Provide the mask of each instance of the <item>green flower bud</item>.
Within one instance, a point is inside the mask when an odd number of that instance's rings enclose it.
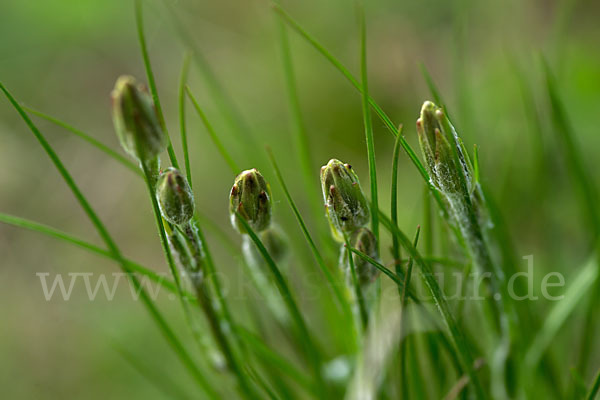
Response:
[[[420,117],[417,121],[417,129],[419,142],[425,161],[425,166],[435,187],[443,193],[450,195],[463,191],[460,173],[464,174],[466,188],[470,193],[473,189],[472,176],[472,167],[462,143],[455,130],[446,116],[443,110],[430,101],[426,101],[422,107]]]
[[[236,178],[230,193],[230,215],[232,226],[242,234],[247,233],[244,227],[237,217],[236,212],[241,215],[255,232],[260,232],[269,227],[271,220],[271,196],[270,187],[258,170],[252,169],[241,172]]]
[[[156,192],[161,212],[164,218],[171,223],[177,225],[182,225],[186,223],[193,217],[194,211],[194,197],[191,189],[185,177],[175,168],[169,167],[159,176],[157,186]]]
[[[350,239],[350,243],[352,247],[367,255],[375,260],[379,261],[379,256],[377,242],[373,233],[367,228],[360,228],[353,233]],[[374,281],[379,274],[379,270],[371,264],[356,254],[352,254],[353,260],[358,282],[361,286],[365,286]],[[352,280],[350,266],[348,260],[348,253],[344,247],[342,247],[341,262],[346,272],[346,278],[350,284]]]
[[[130,76],[120,76],[117,81],[114,89],[111,94],[113,113],[113,120],[116,132],[125,151],[140,161],[147,161],[153,159],[166,148],[167,138],[160,125],[152,99],[146,89],[141,85],[137,84],[134,78]]]
[[[349,164],[344,164],[340,161],[332,158],[327,165],[321,168],[321,183],[323,195],[326,207],[326,215],[329,221],[333,236],[338,241],[343,242],[344,234],[350,234],[359,228],[367,224],[369,220],[369,212],[368,203],[359,182],[358,177]]]

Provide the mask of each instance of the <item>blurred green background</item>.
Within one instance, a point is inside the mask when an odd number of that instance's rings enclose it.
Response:
[[[600,172],[595,163],[600,146],[597,121],[600,110],[600,4],[592,0],[420,1],[374,0],[367,3],[369,80],[371,94],[396,123],[403,123],[407,140],[418,149],[414,124],[423,101],[431,98],[418,66],[423,62],[433,77],[468,148],[478,144],[483,180],[504,215],[519,257],[534,254],[536,271],[561,271],[568,278],[589,256],[591,237],[579,205],[578,188],[573,185],[551,123],[540,60],[543,54],[554,72],[587,169],[598,185]],[[117,272],[116,264],[39,234],[0,224],[0,385],[4,398],[132,398],[161,398],[163,394],[118,353],[123,348],[156,376],[166,376],[186,391],[192,385],[140,304],[131,300],[127,286],[121,283],[113,302],[102,296],[89,302],[83,284],[76,285],[70,302],[57,296],[46,302],[36,273]],[[133,3],[119,0],[7,0],[0,2],[0,79],[22,103],[73,124],[120,152],[110,117],[109,94],[118,75],[127,73],[146,81],[135,30]],[[177,113],[177,86],[186,47],[181,42],[168,9],[172,8],[248,125],[243,134],[272,147],[292,192],[313,231],[326,232],[325,220],[313,217],[322,200],[304,191],[286,96],[276,18],[267,0],[190,1],[144,1],[146,33],[159,91],[176,150],[180,153]],[[143,183],[132,173],[62,129],[35,118],[128,257],[162,272],[167,272]],[[45,223],[100,244],[100,239],[43,151],[4,96],[0,100],[0,211]],[[359,93],[313,49],[290,30],[289,35],[302,110],[309,137],[314,176],[314,193],[318,193],[318,168],[334,157],[351,163],[368,188],[368,172]],[[198,208],[239,243],[228,221],[227,196],[234,178],[188,103],[189,133],[194,186]],[[359,46],[355,11],[352,2],[342,0],[285,2],[285,9],[358,76]],[[299,252],[307,250],[266,158],[239,138],[194,62],[190,71],[190,86],[225,144],[243,168],[258,166],[272,183],[276,216]],[[400,157],[399,190],[401,227],[410,233],[422,220],[423,182],[403,152]],[[393,137],[374,116],[375,140],[382,207],[387,211]],[[241,284],[238,261],[211,232],[208,239],[234,297]],[[555,356],[566,364],[573,362],[568,347],[577,335],[582,315],[576,314],[568,330],[562,331],[555,343]],[[187,334],[178,303],[162,293],[158,301],[184,338]],[[524,101],[516,70],[520,71],[534,98],[540,129]],[[328,262],[335,262],[336,253],[328,242]]]

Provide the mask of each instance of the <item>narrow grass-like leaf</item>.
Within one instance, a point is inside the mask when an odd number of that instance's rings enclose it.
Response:
[[[100,142],[86,133],[56,118],[26,106],[22,106],[26,111],[48,121],[69,131],[98,149],[137,174],[143,177],[143,174],[137,165],[128,159],[106,145]]]
[[[402,290],[404,278],[404,274],[400,270],[401,274],[394,273],[389,269],[368,255],[353,247],[347,246],[350,252],[354,253],[361,258],[375,267],[391,279],[399,286],[400,290]]]
[[[142,2],[141,0],[135,0],[135,16],[138,39],[149,86],[160,125],[168,139],[168,145],[167,149],[171,163],[175,168],[180,169],[177,160],[168,131],[159,96],[148,52],[143,23]]]
[[[407,269],[400,294],[401,308],[400,323],[402,324],[405,318],[406,303],[409,290],[413,264],[414,259],[410,258],[407,264]],[[401,345],[400,350],[401,380],[401,385],[408,385],[409,381],[407,372],[407,354],[406,356],[407,349],[406,338]],[[413,244],[415,248],[417,247],[420,231],[420,227],[418,227]],[[403,398],[408,398],[408,388],[402,387]],[[416,374],[421,374],[418,368],[412,372]]]
[[[187,351],[168,324],[139,281],[131,272],[128,265],[124,260],[118,247],[93,209],[54,150],[23,109],[2,83],[0,83],[0,88],[27,125],[51,160],[67,185],[105,243],[109,250],[118,260],[123,270],[127,273],[133,286],[140,294],[142,301],[163,334],[179,358],[196,380],[201,387],[211,399],[216,397],[203,374],[189,355]]]
[[[201,119],[211,139],[217,148],[217,149],[234,174],[235,175],[241,171],[231,156],[227,151],[223,145],[211,124],[188,86],[186,86],[186,90],[189,97],[197,113]]]
[[[322,256],[318,250],[294,201],[293,200],[270,148],[267,148],[268,156],[273,166],[277,178],[284,192],[286,198],[298,222],[298,223],[315,259],[327,281],[328,285],[332,291],[341,309],[348,317],[351,313],[349,304],[340,287],[341,285],[334,278],[334,276],[325,263]]]
[[[304,319],[285,279],[274,261],[263,244],[254,231],[242,215],[236,212],[237,217],[258,249],[266,263],[272,275],[286,306],[300,333],[303,337],[305,346],[310,355],[311,360],[313,364],[313,370],[319,389],[319,395],[323,398],[327,398],[327,391],[321,373],[321,358],[319,351],[314,342]]]
[[[409,292],[411,278],[414,260],[411,256],[408,261],[407,268],[402,287],[401,304],[402,308],[404,309],[406,305],[407,296]],[[415,235],[413,242],[413,247],[416,249],[419,239],[420,230],[420,226],[418,226]]]
[[[185,171],[188,183],[192,188],[191,166],[190,163],[188,146],[186,121],[185,94],[185,89],[187,82],[190,60],[191,58],[189,52],[185,55],[182,67],[178,91],[178,103],[179,119],[182,148],[184,157]]]
[[[390,208],[391,222],[397,226],[397,197],[398,165],[400,146],[399,138],[402,134],[403,127],[401,125],[398,129],[399,133],[395,140],[392,159],[392,163]],[[393,255],[396,273],[401,269],[401,262],[400,246],[397,238],[393,235],[392,240],[392,255]]]
[[[345,244],[351,276],[352,284],[354,291],[357,303],[363,330],[367,327],[369,318],[362,289],[358,281],[356,270],[349,240],[347,235],[344,235]]]
[[[590,388],[590,390],[586,397],[586,400],[595,400],[600,390],[600,370],[599,370]]]
[[[362,106],[363,120],[365,132],[369,170],[371,194],[371,202],[375,205],[375,209],[378,209],[378,195],[376,165],[371,110],[369,103],[367,56],[367,48],[366,19],[364,9],[360,3],[357,3],[357,10],[359,23],[360,37],[360,58]],[[379,221],[377,212],[371,212],[371,227],[377,241],[377,249],[380,245],[379,236]],[[400,134],[399,130],[396,137]]]

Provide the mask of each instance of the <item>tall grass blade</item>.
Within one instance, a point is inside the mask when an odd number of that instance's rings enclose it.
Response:
[[[186,91],[197,113],[201,119],[211,139],[217,148],[217,149],[231,170],[234,175],[238,174],[241,171],[237,165],[220,140],[214,129],[210,123],[206,115],[203,111],[196,99],[193,95],[189,87],[186,86]]]
[[[365,132],[370,179],[371,197],[371,202],[375,205],[375,209],[379,209],[378,204],[378,192],[377,183],[376,164],[371,113],[369,102],[368,80],[367,59],[367,48],[366,19],[364,9],[360,3],[357,3],[357,10],[359,22],[360,38],[360,58],[362,106],[363,120]],[[379,249],[379,224],[377,212],[371,212],[371,227],[377,241],[377,246]],[[400,132],[398,130],[397,137]]]
[[[184,156],[185,172],[190,187],[192,187],[191,165],[190,164],[187,134],[185,98],[185,89],[186,88],[190,62],[191,58],[189,52],[185,55],[180,76],[180,80],[178,90],[178,103],[179,119],[182,148]]]
[[[135,0],[135,16],[138,39],[148,82],[149,87],[157,114],[159,122],[168,139],[168,145],[167,149],[171,163],[175,168],[179,169],[179,167],[175,153],[171,142],[159,97],[153,72],[148,52],[146,40],[144,31],[142,7],[142,0]]]
[[[369,317],[362,289],[358,281],[357,274],[352,253],[350,249],[351,247],[349,240],[347,235],[344,235],[345,245],[348,258],[348,262],[350,270],[352,283],[355,295],[357,301],[361,324],[363,329],[367,328]]]
[[[403,128],[401,125],[398,130],[400,134],[396,137],[393,151],[392,162],[390,209],[390,213],[391,223],[397,226],[398,225],[397,216],[398,209],[397,208],[397,198],[398,194],[397,190],[398,182],[398,165],[400,146],[399,138]],[[398,240],[395,236],[392,236],[392,255],[393,255],[396,273],[401,272],[401,259],[400,246]]]
[[[118,247],[93,209],[54,150],[23,109],[2,83],[0,83],[0,88],[27,125],[49,157],[73,194],[105,243],[111,253],[118,259],[123,271],[127,273],[133,286],[140,294],[142,301],[163,334],[181,361],[193,376],[201,387],[210,398],[216,398],[204,376],[155,305],[137,278],[131,272],[128,265],[124,260]]]

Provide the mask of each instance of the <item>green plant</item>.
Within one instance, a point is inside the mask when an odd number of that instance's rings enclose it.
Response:
[[[285,178],[291,171],[280,168],[270,147],[265,153],[198,50],[185,55],[177,93],[183,165],[179,164],[167,127],[147,47],[140,1],[136,1],[135,14],[149,94],[130,77],[119,78],[112,96],[115,130],[125,151],[133,161],[81,131],[53,117],[21,105],[3,84],[0,88],[42,146],[105,243],[106,249],[48,226],[1,213],[0,221],[54,237],[115,261],[128,276],[158,328],[200,389],[189,397],[214,398],[427,398],[536,398],[536,386],[543,384],[556,398],[588,392],[590,400],[598,393],[599,377],[586,387],[593,351],[593,329],[598,301],[598,251],[577,272],[565,293],[566,298],[547,311],[538,305],[515,300],[508,290],[509,276],[515,273],[513,239],[503,225],[502,214],[486,184],[486,168],[481,166],[477,149],[470,154],[461,137],[469,131],[456,129],[449,117],[448,106],[425,67],[421,67],[434,101],[422,104],[414,137],[408,139],[370,94],[368,82],[366,20],[362,6],[357,7],[360,75],[358,79],[278,4],[272,5],[278,22],[285,82],[300,163],[300,180]],[[30,119],[32,114],[69,130],[143,179],[171,278],[165,279],[148,267],[127,258],[38,126]],[[312,171],[312,153],[298,91],[288,34],[290,28],[333,65],[360,94],[369,174],[334,159],[321,169],[322,209],[316,187],[318,171]],[[212,224],[203,207],[203,197],[212,191],[204,182],[208,171],[192,168],[186,114],[188,98],[234,180],[229,199],[230,223],[240,236],[241,244],[231,237],[223,221]],[[595,248],[599,235],[595,186],[585,166],[549,67],[545,67],[551,123],[557,131],[569,170],[580,189],[581,207],[588,220]],[[554,379],[553,370],[567,371],[553,359],[549,346],[588,292],[593,294],[586,312],[578,367],[572,378]],[[191,340],[182,340],[145,290],[137,276],[148,277],[178,297]],[[241,306],[230,299],[223,283],[224,261],[214,256],[212,239],[218,240],[237,258],[251,287],[245,294],[248,303]],[[435,275],[455,273],[465,281],[475,272],[491,274],[484,286],[484,299],[455,300],[447,295],[449,285]],[[198,65],[216,105],[225,114],[230,130],[221,131],[187,84],[190,64]],[[413,240],[403,232],[399,210],[404,207],[398,191],[420,192],[424,186],[422,218]],[[387,182],[378,165],[387,155],[380,152],[376,161],[373,111],[393,137],[391,182]],[[422,180],[416,189],[403,183],[398,176],[401,148]],[[278,194],[283,193],[300,230],[278,215],[276,207],[285,208]],[[235,157],[227,142],[230,135],[247,150],[246,158]],[[154,374],[125,350],[125,358],[145,375]],[[390,197],[389,217],[381,200],[388,186]],[[408,141],[418,140],[423,158],[418,157]],[[527,103],[536,97],[527,94],[527,79],[520,79]],[[369,178],[369,194],[365,194],[358,180]],[[182,40],[190,48],[194,40],[181,29]],[[302,212],[305,201],[312,214],[308,222]],[[317,306],[308,298],[313,292],[320,295]],[[528,317],[544,310],[544,320]],[[265,177],[275,176],[273,192]],[[477,285],[461,287],[461,296]],[[196,321],[197,310],[203,312],[203,322]],[[327,235],[326,222],[337,245]],[[191,351],[195,341],[201,354]],[[301,234],[306,244],[293,240]],[[240,170],[249,162],[252,169]]]

